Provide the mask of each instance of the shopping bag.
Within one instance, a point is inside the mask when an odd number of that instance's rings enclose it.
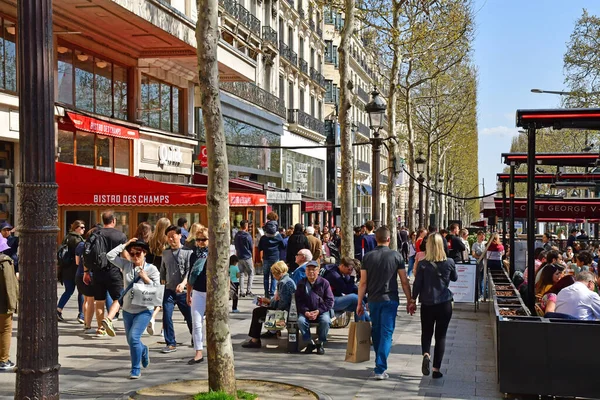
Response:
[[[155,307],[162,306],[165,286],[163,285],[152,285],[141,283],[134,283],[131,292],[131,304],[144,307]]]
[[[371,326],[370,322],[351,322],[350,324],[347,347],[345,361],[356,363],[367,361],[370,359],[370,346]]]
[[[264,325],[265,330],[281,330],[285,329],[286,325],[287,315],[287,311],[281,310],[268,310],[265,320]]]

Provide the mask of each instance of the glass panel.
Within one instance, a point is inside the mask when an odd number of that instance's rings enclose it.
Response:
[[[114,214],[116,219],[116,223],[115,228],[116,229],[122,232],[128,237],[135,232],[130,232],[130,217],[128,212],[115,212]]]
[[[113,137],[98,135],[96,140],[97,150],[97,159],[96,161],[97,169],[112,172],[112,168],[113,162],[112,157],[113,141]]]
[[[232,237],[231,235],[232,244],[234,238],[240,227],[240,222],[245,218],[242,212],[243,211],[237,210],[235,211],[230,209],[230,221],[231,231]]]
[[[126,175],[129,175],[130,161],[130,140],[124,139],[115,138],[115,173]]]
[[[80,109],[94,112],[93,101],[93,83],[94,77],[93,70],[93,56],[77,51],[75,53],[75,69],[76,101],[75,106]]]
[[[138,213],[138,225],[143,222],[146,222],[150,224],[150,225],[154,227],[159,219],[168,216],[167,213]]]
[[[70,131],[58,130],[58,146],[60,149],[59,161],[62,162],[72,164],[74,163],[74,133]]]
[[[58,60],[58,101],[67,104],[73,104],[73,54],[72,50],[62,46],[58,46],[58,52],[57,56]]]
[[[69,233],[71,224],[76,220],[80,220],[84,221],[85,225],[85,230],[86,232],[94,226],[97,222],[96,217],[96,211],[66,211],[63,220],[65,225],[63,227],[63,234]]]
[[[112,64],[106,61],[96,58],[94,59],[95,65],[95,85],[96,107],[95,112],[101,115],[109,116],[113,116],[112,109]]]
[[[182,217],[187,219],[187,226],[188,231],[189,231],[194,223],[199,223],[205,225],[206,225],[207,221],[201,221],[199,213],[173,213],[173,224],[177,224],[178,219]]]
[[[2,35],[0,35],[0,86],[1,88],[5,88],[5,68],[3,67],[6,63],[5,50],[5,41],[2,37]]]
[[[164,84],[160,84],[160,104],[161,114],[160,128],[164,130],[171,131],[171,86]]]
[[[160,82],[151,80],[149,82],[149,90],[148,88],[149,96],[148,108],[149,118],[149,126],[160,129],[160,111],[161,113],[160,105]]]
[[[113,65],[114,85],[114,112],[115,118],[126,120],[127,118],[127,69],[119,66]]]
[[[179,121],[180,123],[180,104],[179,100],[180,100],[181,93],[180,89],[176,87],[172,87],[173,91],[173,110],[172,114],[173,118],[173,124],[172,131],[177,133],[181,132],[180,126]]]
[[[146,75],[142,75],[141,84],[141,97],[140,101],[141,105],[141,118],[147,125],[149,122],[149,111],[148,113],[149,107],[149,79]]]
[[[76,164],[82,166],[94,168],[94,142],[95,134],[79,131],[77,131],[76,136]]]
[[[5,34],[4,48],[5,60],[4,58],[5,68],[5,89],[11,91],[16,92],[17,88],[16,69],[17,65],[16,56],[16,39],[15,35],[16,33],[15,26],[13,23],[5,21],[5,27],[4,36]]]

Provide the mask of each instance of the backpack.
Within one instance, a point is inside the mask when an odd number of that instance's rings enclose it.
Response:
[[[99,230],[95,230],[90,236],[85,243],[83,255],[84,263],[88,269],[92,269],[92,272],[109,269],[109,264],[106,257],[107,247],[106,239]]]
[[[75,263],[75,257],[74,252],[70,250],[68,243],[68,236],[66,236],[57,251],[57,264],[59,268],[67,268]]]

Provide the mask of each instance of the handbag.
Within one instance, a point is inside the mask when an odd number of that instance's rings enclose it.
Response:
[[[283,310],[268,310],[265,319],[264,325],[265,329],[272,331],[281,330],[285,329],[286,325],[287,315],[287,311]]]
[[[165,286],[163,285],[156,285],[141,283],[134,283],[131,292],[131,304],[134,305],[144,307],[157,307],[163,305],[163,301]]]

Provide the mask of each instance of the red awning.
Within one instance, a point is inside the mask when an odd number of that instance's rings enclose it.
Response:
[[[536,219],[544,219],[547,221],[553,220],[574,219],[597,219],[600,214],[600,199],[559,199],[555,200],[541,199],[536,199],[535,204],[535,215]],[[525,199],[515,199],[515,218],[527,218],[527,207],[528,201]],[[494,198],[497,216],[503,217],[502,202],[502,198]],[[510,204],[507,199],[507,218],[510,212]]]
[[[75,165],[56,162],[56,180],[59,186],[58,193],[58,205],[63,206],[162,206],[183,206],[206,205],[206,191],[201,189],[122,175]]]
[[[82,115],[72,112],[67,111],[67,115],[72,122],[74,127],[78,130],[101,134],[102,135],[110,136],[127,139],[139,139],[139,131],[125,126],[115,124],[102,120],[87,116]]]
[[[481,219],[483,220],[476,221],[471,223],[472,226],[483,227],[487,227],[487,220],[485,219]]]
[[[332,203],[328,201],[313,201],[303,200],[302,202],[301,200],[301,205],[302,211],[307,212],[333,211],[332,210]]]

